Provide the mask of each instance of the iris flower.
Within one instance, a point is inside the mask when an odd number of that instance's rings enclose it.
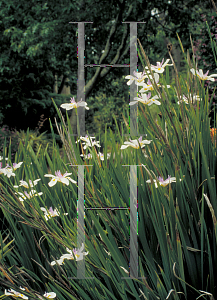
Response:
[[[192,95],[190,94],[189,96],[191,100],[193,97],[193,104],[197,101],[201,101],[201,100],[200,96],[194,94],[192,98]],[[183,101],[187,104],[189,104],[188,98],[184,95],[183,96],[182,100],[178,101],[177,104],[179,104]]]
[[[83,260],[83,256],[88,254],[90,252],[82,252],[84,248],[84,244],[82,242],[82,248],[81,246],[80,250],[73,249],[73,251],[67,248],[66,247],[67,252],[70,252],[67,254],[65,254],[61,256],[59,260],[57,260],[58,264],[61,265],[63,264],[65,259],[72,260],[74,259],[73,252],[76,258],[76,262],[77,261]],[[51,264],[52,266],[56,264],[56,261],[52,261]]]
[[[164,61],[164,57],[161,63],[159,62],[157,62],[157,66],[151,65],[151,69],[156,72],[159,73],[163,73],[165,69],[166,66],[171,66],[174,64],[169,64],[167,63],[171,60],[169,59],[168,58],[165,62],[166,63],[163,63]]]
[[[25,193],[18,192],[16,193],[15,191],[15,194],[18,194],[22,197],[19,197],[19,200],[22,201],[26,200],[27,198],[29,199],[33,197],[34,196],[39,196],[43,194],[42,192],[37,193],[35,190],[31,190],[29,194],[25,191],[23,192]]]
[[[83,146],[84,151],[87,147],[94,147],[92,146],[102,147],[99,145],[99,141],[97,141],[93,140],[95,141],[90,141],[89,143],[89,141],[85,143],[83,143],[84,147]]]
[[[13,171],[19,168],[23,162],[19,162],[21,163],[16,164],[18,163],[13,163],[13,167],[10,167],[7,163],[7,167],[6,165],[4,175],[7,175],[8,178],[12,177],[10,176],[15,176],[15,172],[14,174]]]
[[[4,174],[6,177],[6,174],[9,179],[11,176],[15,176],[15,173],[12,172],[12,169],[9,168],[9,164],[6,165],[6,167],[2,168],[2,162],[0,162],[0,174]]]
[[[80,156],[84,156],[85,159],[91,159],[92,158],[92,154],[89,153],[86,155],[81,154]]]
[[[14,170],[18,169],[22,164],[24,162],[20,162],[18,163],[13,163],[13,168],[12,166],[13,170]]]
[[[85,145],[84,146],[83,148],[84,150],[88,147],[91,147],[95,145],[98,147],[102,147],[99,145],[99,141],[95,141],[95,140],[92,141],[91,139],[95,139],[95,137],[88,137],[88,135],[84,136],[86,137],[80,137],[80,139],[74,143],[76,143],[80,141],[80,140],[85,142],[81,144]]]
[[[92,158],[92,154],[89,153],[86,155],[81,154],[80,156],[84,156],[85,159],[89,159]],[[97,154],[100,159],[100,160],[104,160],[104,154],[100,152],[98,153],[100,154]],[[107,160],[109,158],[111,154],[109,153],[107,153]]]
[[[131,75],[128,75],[124,78],[129,79],[130,79],[127,83],[127,85],[131,85],[135,79],[135,84],[138,85],[138,86],[143,84],[144,78],[145,80],[148,76],[147,74],[151,72],[147,71],[144,70],[142,74],[142,72],[135,72],[134,70],[133,75],[134,73],[135,77]]]
[[[158,188],[158,184],[156,183],[158,183],[162,186],[164,187],[168,185],[169,183],[176,182],[176,177],[167,176],[169,177],[165,180],[161,177],[158,177],[158,178],[157,182],[154,178],[153,180],[155,184],[155,187]],[[151,183],[151,180],[150,179],[145,182],[150,183]],[[181,178],[180,181],[182,180]]]
[[[100,160],[103,160],[104,162],[104,154],[100,152],[99,151],[98,157],[99,155]],[[109,153],[107,153],[107,160],[109,158],[111,154]]]
[[[120,149],[123,150],[121,149],[125,149],[130,146],[131,147],[136,148],[134,149],[139,149],[139,144],[141,148],[145,147],[146,144],[150,144],[152,140],[143,140],[142,142],[142,136],[137,140],[138,139],[132,140],[131,139],[129,143],[128,141],[124,142],[125,145],[122,145]]]
[[[69,177],[67,177],[73,173],[67,173],[66,171],[66,173],[62,175],[60,171],[59,169],[59,171],[55,171],[55,176],[51,174],[46,174],[43,176],[48,177],[52,177],[53,179],[47,184],[51,187],[53,186],[58,182],[62,182],[64,184],[69,185],[69,180],[73,183],[77,184],[77,181],[74,180]]]
[[[160,105],[162,104],[159,101],[155,100],[159,98],[156,94],[155,96],[151,98],[151,93],[147,94],[149,95],[145,94],[142,94],[142,96],[139,95],[140,98],[136,97],[135,96],[134,100],[136,99],[136,101],[134,101],[130,102],[129,105],[133,105],[137,103],[138,101],[142,103],[143,104],[147,104],[149,106],[153,104]]]
[[[149,90],[153,91],[154,89],[154,88],[149,78],[146,85],[146,83],[143,83],[142,85],[143,87],[140,91],[140,93],[143,93]],[[154,74],[154,81],[156,82],[157,86],[161,86],[158,84],[159,80],[159,74],[155,73]]]
[[[93,139],[96,137],[88,137],[88,135],[87,135],[84,137],[81,136],[79,140],[78,138],[78,141],[74,142],[76,143],[80,141],[81,140],[85,142],[90,142],[92,138]]]
[[[4,159],[3,158],[3,156],[0,156],[0,160]],[[8,160],[8,158],[5,158],[5,160]]]
[[[74,99],[74,97],[69,101],[72,103],[65,103],[60,105],[60,107],[61,107],[67,110],[70,110],[74,108],[78,108],[80,106],[85,106],[85,109],[89,110],[88,106],[87,108],[87,103],[83,101],[82,100],[82,99],[76,103]]]
[[[53,210],[51,206],[48,211],[43,207],[41,207],[41,210],[44,211],[44,216],[47,222],[51,217],[59,216],[60,214],[57,208],[56,208]],[[64,213],[64,215],[68,215],[68,213]]]
[[[28,299],[28,297],[20,293],[15,291],[16,290],[11,289],[7,291],[5,288],[5,295],[15,297],[17,298],[18,297],[25,299]],[[20,287],[21,290],[25,290],[25,289]]]
[[[193,68],[189,70],[193,73],[192,74],[196,76],[197,75],[201,80],[209,80],[214,82],[216,80],[212,77],[217,77],[217,74],[213,74],[209,76],[208,77],[209,70],[204,74],[203,75],[203,71],[202,69],[198,70],[200,71],[196,70],[196,74],[195,73],[195,69]]]
[[[45,292],[46,293],[42,296],[49,299],[55,298],[56,297],[56,293],[52,292],[49,293]],[[41,296],[37,295],[39,298],[43,300],[43,298]]]
[[[31,189],[33,186],[37,185],[38,181],[42,180],[41,179],[37,179],[33,181],[33,184],[31,180],[29,180],[29,185],[28,184],[26,181],[20,180],[20,185],[18,186],[14,186],[14,188],[18,188],[20,186],[24,186],[25,188],[29,188],[30,185]]]

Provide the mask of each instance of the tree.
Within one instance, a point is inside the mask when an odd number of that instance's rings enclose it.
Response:
[[[42,110],[46,117],[54,115],[51,98],[56,95],[57,104],[61,104],[65,97],[68,101],[70,96],[58,97],[68,85],[72,94],[76,96],[77,88],[77,60],[76,56],[77,48],[76,24],[68,24],[72,21],[90,21],[94,24],[85,24],[85,31],[86,45],[85,54],[87,63],[95,63],[122,64],[129,63],[129,25],[120,23],[123,21],[142,21],[147,23],[138,26],[138,36],[148,54],[154,50],[155,54],[166,53],[166,47],[155,49],[155,37],[161,29],[166,38],[171,41],[177,40],[176,32],[178,32],[185,46],[189,46],[189,34],[191,27],[199,17],[202,7],[206,8],[204,2],[176,0],[135,1],[123,0],[101,2],[89,0],[79,2],[75,1],[64,0],[60,3],[53,0],[46,2],[40,0],[36,1],[12,0],[4,0],[0,2],[1,32],[1,44],[0,67],[1,77],[0,81],[1,113],[7,120],[14,110],[21,112],[22,118],[29,127],[33,114],[37,115],[37,110]],[[87,101],[93,91],[109,78],[109,74],[114,73],[121,78],[126,72],[125,68],[102,68],[98,67],[86,69],[86,77],[85,96]],[[31,119],[27,119],[27,112],[31,115]],[[69,119],[73,120],[73,113]],[[35,127],[33,120],[31,127]]]

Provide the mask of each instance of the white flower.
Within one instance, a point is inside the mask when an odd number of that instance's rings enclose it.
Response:
[[[68,103],[62,104],[59,106],[67,110],[69,110],[74,108],[78,108],[80,106],[85,106],[85,109],[89,110],[88,106],[87,108],[87,103],[83,101],[82,103],[82,99],[76,103],[74,99],[74,97],[69,101],[72,103]]]
[[[135,80],[135,84],[139,86],[139,84],[140,86],[142,82],[143,84],[144,79],[148,77],[148,75],[147,74],[151,72],[149,71],[145,71],[144,69],[143,73],[141,72],[135,72],[134,70],[133,75],[134,73],[135,77],[130,75],[128,75],[124,78],[129,79],[130,79],[127,83],[127,85],[131,85],[134,80]]]
[[[129,270],[128,272],[124,267],[121,266],[119,267],[123,269],[125,273],[129,274]]]
[[[121,149],[125,149],[130,146],[136,149],[139,149],[139,144],[141,148],[145,147],[146,144],[150,144],[152,140],[143,140],[142,142],[142,135],[138,140],[134,139],[136,140],[130,140],[130,142],[127,141],[123,143],[126,145],[122,145],[120,149],[123,150]]]
[[[79,140],[78,138],[78,141],[74,142],[76,143],[80,141],[81,140],[86,142],[90,142],[92,138],[93,139],[96,137],[88,137],[88,135],[87,135],[84,137],[81,136]]]
[[[52,292],[49,293],[45,292],[46,293],[42,296],[49,299],[54,298],[56,297],[56,293]],[[43,300],[43,298],[39,295],[37,295],[39,298]]]
[[[83,157],[83,155],[85,159],[91,159],[92,158],[92,154],[88,153],[87,155],[80,154],[82,155],[79,155]],[[101,159],[99,160],[104,160],[104,154],[100,152],[96,155]],[[107,160],[109,158],[111,154],[109,153],[107,153]]]
[[[86,155],[81,154],[80,156],[84,156],[85,159],[91,159],[92,158],[92,154],[89,153]]]
[[[0,156],[0,160],[4,159],[3,158],[3,156]],[[8,158],[5,158],[5,160],[8,160]]]
[[[59,169],[59,171],[55,171],[55,174],[56,176],[50,174],[46,174],[43,176],[48,177],[52,177],[53,179],[47,184],[51,187],[53,186],[58,182],[62,182],[64,184],[69,185],[69,180],[73,183],[77,184],[77,181],[74,180],[69,177],[67,177],[73,173],[67,173],[66,171],[66,173],[62,175],[60,171]]]
[[[8,178],[12,177],[10,176],[15,176],[15,173],[12,172],[12,169],[7,163],[6,167],[2,168],[2,164],[0,161],[0,174],[4,173],[2,174],[7,175]]]
[[[197,101],[201,101],[201,100],[200,96],[194,94],[193,97],[190,93],[189,98],[190,98],[190,102],[191,102],[193,98],[193,104]],[[182,100],[178,101],[177,104],[179,104],[184,101],[186,104],[189,104],[188,98],[184,95],[183,94]]]
[[[56,208],[53,210],[51,206],[48,211],[43,207],[41,207],[41,210],[44,211],[44,216],[46,220],[46,221],[52,217],[59,216],[60,214],[57,208]],[[64,213],[64,215],[68,215],[68,213]]]
[[[15,297],[19,297],[24,299],[28,299],[28,297],[20,293],[15,291],[16,290],[11,289],[7,291],[5,288],[5,295]],[[25,290],[25,289],[20,287],[21,290]]]
[[[146,93],[144,92],[151,90],[149,91],[153,91],[154,89],[154,88],[149,78],[146,85],[146,83],[143,83],[142,85],[143,87],[140,91],[140,93]],[[161,86],[158,84],[159,80],[159,74],[155,73],[154,74],[154,80],[157,86]]]
[[[85,143],[87,144],[83,143],[84,147],[83,146],[84,151],[87,147],[94,147],[92,146],[102,147],[99,145],[99,141],[89,141],[91,142],[87,142]]]
[[[20,192],[15,193],[17,192],[14,193],[17,194],[18,194],[22,197],[19,197],[19,200],[22,201],[26,200],[27,198],[29,199],[33,197],[34,196],[39,196],[43,194],[42,192],[37,193],[35,190],[31,190],[29,194],[25,191],[24,190],[24,194]]]
[[[21,166],[23,162],[18,162],[20,163],[13,163],[13,170],[15,170]]]
[[[5,172],[4,170],[4,175],[7,175],[8,178],[12,177],[10,176],[15,176],[15,172],[14,174],[13,171],[20,167],[23,162],[19,162],[21,163],[16,164],[18,163],[13,163],[13,167],[11,167],[7,164],[8,165],[4,168]]]
[[[164,59],[164,57],[161,63],[159,62],[157,62],[157,66],[151,65],[151,69],[156,72],[159,73],[163,73],[164,71],[166,66],[171,66],[174,64],[169,64],[167,63],[171,60],[169,59],[167,59],[165,63],[163,63]]]
[[[156,94],[155,96],[151,98],[151,93],[147,94],[149,95],[146,94],[142,94],[142,96],[139,95],[140,98],[136,97],[135,96],[134,100],[136,99],[136,101],[132,101],[133,102],[129,103],[129,105],[133,105],[137,103],[138,102],[142,102],[140,103],[145,104],[149,106],[153,104],[160,105],[162,104],[159,101],[155,100],[159,98]]]
[[[198,70],[200,71],[196,70],[196,74],[195,73],[195,69],[193,68],[189,70],[193,73],[192,74],[196,76],[197,75],[201,80],[207,80],[214,81],[216,80],[212,77],[217,77],[217,74],[213,74],[209,76],[208,77],[209,70],[204,74],[203,75],[203,71],[202,69]]]
[[[18,188],[20,186],[24,186],[25,188],[29,188],[30,185],[31,189],[33,186],[37,185],[38,181],[42,180],[41,179],[37,179],[33,181],[33,184],[31,180],[29,180],[29,185],[28,184],[26,181],[20,180],[20,183],[22,183],[18,186],[14,186],[14,188]]]
[[[45,294],[43,296],[50,299],[51,298],[55,298],[56,297],[56,293],[52,292],[49,293],[45,292]]]
[[[95,141],[90,140],[96,138],[94,137],[88,137],[88,135],[84,136],[86,137],[80,137],[80,139],[74,143],[80,142],[79,141],[81,140],[85,142],[81,144],[86,145],[83,147],[84,151],[87,147],[91,147],[95,145],[98,147],[102,147],[98,144],[100,142],[98,141],[93,140]]]
[[[13,173],[11,168],[7,168],[6,170],[5,168],[5,176],[6,174],[9,179],[11,176],[15,176],[15,173]]]
[[[82,242],[82,248],[81,246],[80,250],[73,249],[73,251],[67,248],[66,249],[68,253],[69,251],[69,254],[65,254],[61,256],[59,260],[57,260],[58,264],[61,265],[63,264],[65,259],[72,260],[74,259],[73,252],[74,254],[77,262],[78,261],[83,260],[83,256],[88,254],[90,252],[82,252],[84,248],[84,244]],[[51,265],[55,265],[56,263],[56,261],[52,261],[51,264]]]
[[[99,159],[104,161],[104,154],[100,152],[99,151],[98,157],[101,158]],[[109,158],[111,154],[109,153],[107,153],[107,160]]]
[[[165,180],[161,177],[158,177],[158,178],[157,182],[154,178],[153,180],[155,184],[155,187],[158,188],[158,184],[156,183],[158,183],[162,186],[164,187],[168,185],[169,183],[176,182],[176,177],[167,176],[169,177]],[[151,183],[151,180],[150,179],[145,182],[150,183]],[[181,178],[180,181],[182,180]]]

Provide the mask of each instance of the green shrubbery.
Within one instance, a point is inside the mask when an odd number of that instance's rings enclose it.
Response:
[[[1,145],[0,152],[3,157],[3,151],[5,140],[6,138],[6,147],[9,148],[10,140],[11,138],[11,154],[12,160],[14,157],[16,152],[17,152],[19,145],[19,139],[17,134],[15,130],[10,130],[8,126],[6,125],[5,125],[0,128],[0,137]]]

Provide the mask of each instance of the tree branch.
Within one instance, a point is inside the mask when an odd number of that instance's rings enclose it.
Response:
[[[58,94],[61,94],[64,86],[65,85],[65,81],[67,77],[68,76],[64,75],[63,76],[60,86],[58,90]]]
[[[88,82],[84,88],[85,96],[85,98],[87,98],[91,91],[93,89],[96,84],[97,80],[101,79],[107,75],[111,70],[111,68],[104,68],[98,67],[94,75]],[[108,56],[111,48],[111,43],[114,38],[114,35],[117,29],[118,23],[120,23],[120,20],[122,16],[123,11],[121,10],[120,10],[116,18],[114,23],[111,28],[110,32],[105,48],[105,50],[101,57],[98,64],[102,64]],[[126,43],[127,37],[127,32],[129,32],[127,28],[127,24],[125,24],[125,27],[123,35],[121,44],[117,51],[116,57],[112,60],[111,64],[115,64],[119,60],[121,51],[124,47]],[[133,5],[131,4],[128,11],[127,16],[128,17],[133,9]]]

